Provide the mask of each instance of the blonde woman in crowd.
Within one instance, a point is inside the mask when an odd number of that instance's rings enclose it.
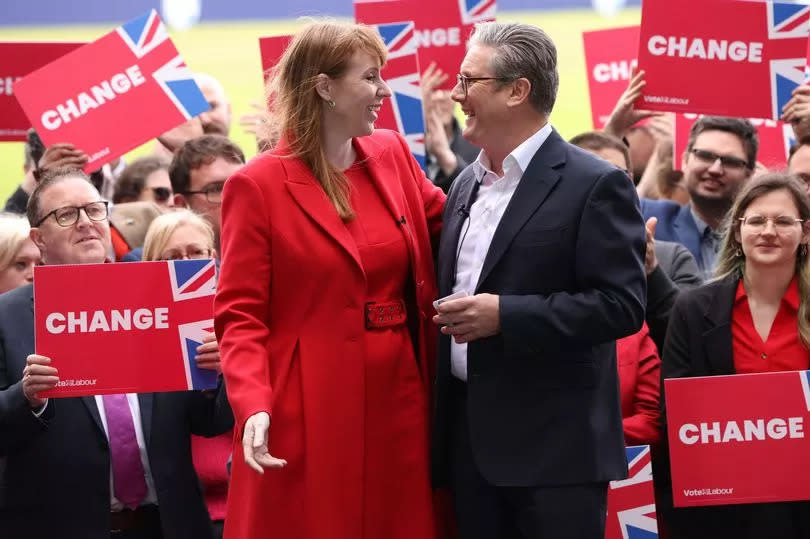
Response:
[[[145,239],[143,261],[217,258],[217,254],[214,248],[214,233],[210,224],[203,218],[189,210],[183,209],[159,216],[151,223]],[[195,469],[201,481],[206,504],[215,529],[215,537],[221,537],[224,523],[228,485],[227,462],[230,455],[233,435],[231,430],[221,435],[211,438],[192,436],[192,453]],[[214,335],[212,334],[196,357],[197,364],[201,367],[218,368],[219,354]]]
[[[29,237],[29,224],[25,217],[12,214],[0,214],[0,294],[24,285],[33,282],[34,266],[41,264],[41,258],[40,251]]]

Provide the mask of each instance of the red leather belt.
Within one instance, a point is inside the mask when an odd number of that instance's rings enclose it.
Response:
[[[365,305],[365,323],[366,329],[383,328],[396,326],[406,324],[407,316],[404,300],[397,300],[386,302],[367,302]]]

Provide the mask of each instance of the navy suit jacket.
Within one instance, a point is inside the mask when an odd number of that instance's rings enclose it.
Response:
[[[602,160],[565,142],[554,130],[529,163],[496,230],[474,292],[500,295],[500,333],[468,343],[467,415],[474,458],[485,480],[497,486],[548,486],[606,481],[625,477],[627,473],[619,395],[615,340],[638,331],[644,319],[646,280],[644,267],[645,231],[633,184],[624,173]],[[469,207],[475,178],[470,166],[455,181],[446,203],[438,260],[439,298],[452,293],[458,241],[465,218],[461,206]],[[447,485],[449,460],[450,339],[442,334],[437,368],[436,409],[433,454],[433,476],[435,485]]]
[[[21,379],[26,357],[34,351],[33,286],[29,285],[0,295],[0,462],[5,461],[0,468],[0,536],[33,539],[110,539],[110,452],[94,397],[50,399],[44,413],[36,418],[23,394]],[[190,444],[191,433],[207,436],[221,434],[233,426],[233,418],[222,384],[216,392],[176,392],[139,395],[142,426],[159,508],[164,538],[212,538],[212,528],[192,462]]]
[[[645,220],[655,216],[658,220],[655,231],[655,239],[680,243],[686,247],[695,258],[699,267],[703,268],[703,263],[700,246],[701,236],[691,212],[691,205],[687,204],[682,206],[675,202],[668,200],[641,199],[641,210]]]

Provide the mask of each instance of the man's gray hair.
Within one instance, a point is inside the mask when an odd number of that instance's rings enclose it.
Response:
[[[559,75],[557,71],[557,54],[555,45],[548,35],[539,28],[528,24],[512,23],[485,22],[476,24],[469,44],[486,46],[494,49],[495,54],[490,61],[494,76],[512,81],[521,78],[527,78],[531,85],[530,102],[537,111],[547,116],[551,113],[555,102],[559,85]]]

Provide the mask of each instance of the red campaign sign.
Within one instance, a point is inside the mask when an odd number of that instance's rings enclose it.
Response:
[[[121,26],[97,40],[70,53],[26,76],[15,84],[15,92],[21,106],[47,146],[62,142],[71,143],[90,157],[85,169],[89,173],[140,145],[210,108],[193,79],[193,75],[180,56],[156,12],[152,11]]]
[[[728,116],[778,119],[794,88],[803,82],[810,29],[810,6],[764,2],[732,2],[720,0],[645,0],[642,5],[642,18],[639,48],[639,67],[646,71],[647,84],[636,105],[643,109],[698,113]]]
[[[620,97],[627,87],[632,69],[637,63],[639,32],[639,25],[595,31],[583,32],[583,39],[592,117],[594,129],[602,129]]]
[[[259,38],[259,43],[263,74],[264,79],[266,82],[270,70],[278,63],[292,38],[292,35],[283,35],[281,36],[272,36]]]
[[[430,9],[426,9],[423,0],[354,0],[355,20],[366,24],[377,25],[413,21],[415,25],[415,37],[418,50],[420,66],[423,72],[433,62],[449,76],[443,87],[449,89],[456,84],[455,76],[458,72],[466,52],[466,43],[474,27],[474,23],[495,20],[496,0],[435,0],[430,3]]]
[[[626,448],[629,474],[627,479],[610,482],[607,500],[607,514],[605,532],[605,539],[616,539],[641,538],[650,539],[658,537],[658,532],[653,482],[650,447],[646,446],[631,446]]]
[[[756,503],[810,499],[810,468],[806,465],[810,447],[810,434],[806,430],[810,421],[810,388],[808,384],[809,371],[771,373],[672,379],[665,380],[667,420],[672,476],[673,499],[675,507]]]
[[[27,131],[31,126],[31,122],[27,119],[14,94],[14,89],[16,82],[26,75],[85,44],[86,43],[24,42],[6,42],[0,44],[0,141],[25,141]]]
[[[787,168],[787,161],[790,148],[795,142],[795,137],[791,125],[783,122],[774,120],[749,119],[758,131],[759,149],[757,153],[757,160],[770,170],[780,170]],[[673,162],[675,170],[681,170],[682,159],[687,147],[690,132],[693,125],[701,115],[693,114],[676,114],[674,126]]]
[[[216,268],[214,260],[181,260],[174,261],[110,264],[43,266],[35,268],[34,300],[36,353],[49,357],[59,372],[60,381],[57,387],[39,395],[50,397],[68,397],[114,393],[140,393],[214,388],[217,382],[217,372],[197,368],[194,358],[204,336],[213,331],[213,300],[216,278]]]

